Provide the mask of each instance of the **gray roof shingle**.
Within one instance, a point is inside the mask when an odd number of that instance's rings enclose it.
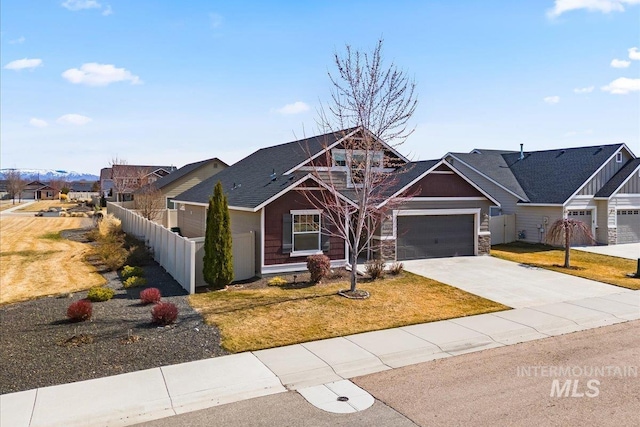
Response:
[[[161,189],[188,174],[197,169],[201,166],[206,164],[210,162],[218,162],[225,166],[229,166],[218,158],[212,158],[210,159],[204,160],[188,164],[155,181],[153,184],[155,188]]]
[[[307,173],[295,173],[288,175],[283,174],[306,160],[312,155],[318,153],[325,147],[334,143],[352,130],[338,132],[326,134],[265,148],[260,149],[215,175],[190,189],[176,196],[175,200],[180,201],[199,203],[207,203],[217,182],[220,181],[227,196],[229,206],[234,207],[255,208],[293,183]]]
[[[468,153],[450,153],[518,195],[523,202],[542,204],[562,204],[586,182],[623,144],[612,144],[608,145],[526,152],[521,160],[519,152],[486,152],[486,154]]]
[[[640,158],[629,160],[596,194],[595,193],[595,197],[610,197],[630,175],[634,173],[637,168],[640,167]]]

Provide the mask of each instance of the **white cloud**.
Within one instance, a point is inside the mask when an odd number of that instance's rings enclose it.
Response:
[[[26,40],[24,36],[22,36],[16,39],[10,40],[7,42],[10,44],[21,44],[25,42],[25,40]]]
[[[100,3],[94,0],[65,0],[61,5],[69,10],[73,11],[77,11],[85,9],[92,9],[94,8],[99,9],[103,6]]]
[[[594,86],[590,86],[588,87],[578,88],[574,88],[574,93],[579,94],[591,93],[594,89]]]
[[[559,16],[563,13],[575,10],[585,9],[591,12],[597,11],[602,13],[621,12],[625,11],[625,6],[640,4],[640,0],[556,0],[553,8],[547,11],[547,16],[550,18],[555,18]]]
[[[69,69],[63,72],[62,75],[68,81],[75,84],[83,84],[91,86],[105,86],[116,82],[129,81],[133,84],[141,84],[142,82],[138,76],[134,75],[129,71],[123,68],[117,68],[111,64],[85,63],[79,69],[75,68]]]
[[[548,96],[543,99],[545,103],[550,104],[555,104],[559,103],[560,99],[560,97],[558,96]]]
[[[23,58],[25,59],[15,60],[10,62],[3,68],[7,69],[12,70],[33,69],[42,66],[43,61],[40,59],[31,59]]]
[[[640,60],[640,52],[639,52],[637,47],[633,47],[633,48],[628,49],[628,55],[631,60]]]
[[[611,67],[616,68],[628,68],[631,63],[631,61],[621,60],[617,59],[613,59],[610,64]]]
[[[310,108],[306,103],[299,101],[298,101],[291,104],[287,104],[281,108],[275,110],[277,112],[284,115],[290,115],[302,113],[309,110]]]
[[[108,15],[114,14],[113,13],[112,9],[110,5],[107,5],[104,9],[102,13],[103,16],[110,16]]]
[[[62,124],[66,124],[80,126],[85,125],[93,120],[89,117],[78,114],[65,114],[57,119],[56,122]]]
[[[43,128],[48,126],[48,123],[44,120],[36,118],[32,118],[28,121],[31,126],[39,128]]]
[[[210,13],[209,15],[211,28],[215,29],[220,27],[221,26],[223,22],[223,18],[221,15],[214,13]]]
[[[605,86],[601,87],[601,90],[608,92],[612,94],[628,94],[631,92],[640,91],[640,79],[635,79],[622,77],[613,81],[609,84]]]

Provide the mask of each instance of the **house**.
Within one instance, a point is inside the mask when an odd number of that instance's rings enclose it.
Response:
[[[339,184],[341,198],[350,204],[357,178],[347,165],[345,155],[358,156],[357,150],[351,150],[366,131],[358,128],[304,139],[261,149],[175,197],[174,202],[178,207],[178,225],[183,235],[190,238],[205,236],[207,206],[215,184],[220,181],[228,198],[234,247],[238,236],[250,233],[255,237],[253,272],[258,275],[305,270],[307,255],[325,253],[334,267],[347,265],[349,258],[347,243],[333,233],[327,232],[322,210],[316,208],[304,194],[327,191],[327,179],[332,178]],[[397,173],[397,178],[387,190],[389,199],[402,195],[411,195],[402,199],[401,204],[390,208],[386,219],[375,233],[374,240],[392,248],[391,258],[399,260],[434,257],[484,254],[490,250],[489,213],[491,206],[500,206],[499,202],[457,170],[454,166],[441,159],[421,162],[411,162],[380,140],[380,151],[373,154],[383,167]],[[382,199],[381,207],[387,202]]]
[[[101,194],[103,197],[118,201],[129,201],[133,200],[133,192],[142,186],[152,183],[176,170],[175,166],[130,165],[127,164],[116,164],[108,168],[101,169],[100,176],[100,182]]]
[[[164,205],[169,209],[175,209],[174,200],[175,196],[191,188],[228,167],[226,163],[217,158],[213,158],[188,164],[180,168],[173,172],[158,179],[149,185],[156,189],[160,190],[165,201]]]
[[[71,199],[75,199],[90,200],[94,197],[99,197],[100,194],[99,191],[95,191],[97,188],[97,183],[88,181],[74,181],[67,184],[66,187],[69,189],[68,196]]]
[[[536,151],[504,151],[476,149],[469,153],[448,153],[442,158],[500,202],[500,206],[491,207],[491,216],[515,215],[515,233],[517,240],[533,243],[544,242],[548,227],[556,220],[565,217],[571,217],[581,220],[591,226],[596,243],[606,245],[640,241],[640,162],[626,145],[618,144]]]
[[[23,190],[20,198],[26,200],[53,200],[59,198],[59,190],[57,190],[45,183],[38,181],[32,181],[25,186]]]

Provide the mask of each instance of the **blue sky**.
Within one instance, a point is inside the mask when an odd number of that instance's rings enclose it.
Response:
[[[450,151],[469,151],[476,147],[518,149],[521,142],[530,150],[624,142],[640,156],[640,0],[428,1],[245,1],[3,0],[0,5],[1,27],[1,167],[64,169],[97,174],[115,155],[133,164],[172,164],[177,166],[215,156],[231,164],[257,149],[316,134],[317,106],[329,100],[331,86],[326,72],[333,72],[332,55],[346,44],[369,51],[381,36],[384,40],[384,55],[416,80],[419,106],[411,122],[417,130],[399,150],[416,160],[438,158]]]

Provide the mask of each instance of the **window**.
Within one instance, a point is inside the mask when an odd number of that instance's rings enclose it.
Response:
[[[622,163],[623,159],[623,157],[622,152],[618,152],[617,154],[616,152],[616,163]]]
[[[168,198],[167,199],[167,209],[175,209],[175,206],[174,199]]]
[[[292,212],[292,252],[296,253],[305,252],[310,252],[314,253],[321,250],[321,237],[320,216],[320,212],[308,212],[298,213]]]
[[[377,170],[383,166],[384,152],[379,151],[351,150],[335,149],[332,152],[332,161],[334,167],[343,168],[347,171],[347,186],[352,187],[361,184],[365,174],[366,161],[367,155],[371,157],[371,167]]]
[[[491,217],[500,216],[501,214],[501,207],[497,206],[490,206],[490,215]]]

